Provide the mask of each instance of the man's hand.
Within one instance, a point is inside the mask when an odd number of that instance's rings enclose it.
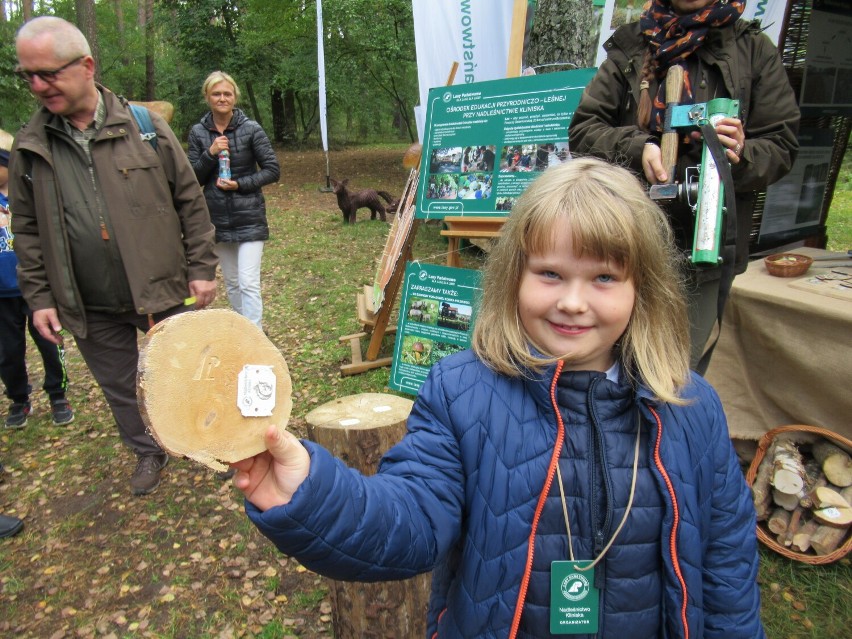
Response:
[[[258,508],[265,511],[273,507],[289,503],[293,495],[309,474],[310,466],[310,455],[298,439],[288,431],[280,432],[275,425],[271,425],[263,437],[268,450],[251,458],[231,464],[238,472],[234,475],[233,484],[245,494],[246,498]]]
[[[195,304],[197,309],[203,309],[214,301],[216,294],[216,284],[215,280],[210,281],[204,280],[193,280],[188,282],[190,294],[196,300]]]
[[[663,183],[667,181],[668,177],[667,173],[662,163],[662,155],[660,147],[653,143],[649,143],[644,144],[642,158],[642,166],[646,180],[652,185]]]
[[[59,320],[57,312],[55,308],[40,309],[33,312],[33,323],[40,335],[50,342],[57,345],[62,345],[64,340],[60,333],[62,326]]]

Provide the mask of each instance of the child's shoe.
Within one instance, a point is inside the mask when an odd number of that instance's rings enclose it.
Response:
[[[67,399],[64,398],[51,401],[51,406],[53,421],[54,425],[67,425],[74,421],[74,413]]]
[[[27,418],[31,411],[31,406],[30,402],[14,402],[11,405],[5,420],[5,428],[20,429],[24,428],[27,422]]]

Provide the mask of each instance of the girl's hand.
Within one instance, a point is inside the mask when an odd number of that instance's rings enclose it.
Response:
[[[272,424],[264,435],[267,450],[251,458],[231,464],[237,470],[232,483],[244,493],[247,499],[262,511],[289,503],[293,495],[308,475],[310,468],[310,455],[297,438],[288,431],[281,432]]]
[[[209,149],[210,156],[216,157],[221,151],[229,149],[229,144],[227,136],[222,135],[214,139],[214,140]]]
[[[235,180],[218,178],[216,184],[219,189],[226,191],[234,191],[238,189],[239,185]]]

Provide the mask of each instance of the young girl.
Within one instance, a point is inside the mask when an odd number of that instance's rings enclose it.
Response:
[[[688,373],[688,330],[674,247],[667,220],[628,171],[593,159],[578,159],[546,170],[519,199],[486,266],[472,349],[443,359],[434,365],[413,406],[404,440],[385,455],[377,475],[363,478],[318,446],[271,427],[265,438],[269,451],[237,463],[236,486],[246,494],[248,517],[283,551],[316,572],[339,580],[370,581],[398,579],[433,570],[433,586],[428,619],[429,637],[546,637],[556,634],[603,637],[658,638],[764,637],[759,617],[755,520],[751,498],[730,442],[722,408],[714,391],[699,377]]]

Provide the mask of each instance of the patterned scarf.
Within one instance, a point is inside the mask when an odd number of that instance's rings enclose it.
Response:
[[[745,7],[746,0],[717,0],[695,13],[682,15],[675,13],[670,0],[650,0],[640,20],[640,26],[648,44],[654,74],[660,84],[653,102],[649,127],[653,131],[662,132],[665,107],[665,84],[664,79],[668,68],[674,64],[684,67],[684,86],[682,103],[691,103],[693,98],[692,87],[685,60],[702,45],[710,27],[719,27],[733,23],[740,17]]]

